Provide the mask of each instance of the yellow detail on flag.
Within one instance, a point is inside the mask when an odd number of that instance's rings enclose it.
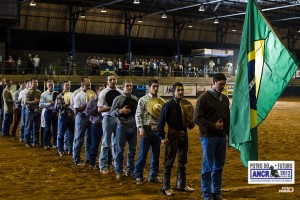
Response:
[[[251,109],[250,110],[250,129],[255,128],[257,125],[258,120],[257,119],[257,110]]]
[[[264,46],[265,40],[259,40],[254,42],[255,52],[255,73],[256,91],[256,97],[258,97],[259,90],[262,74],[264,62]]]

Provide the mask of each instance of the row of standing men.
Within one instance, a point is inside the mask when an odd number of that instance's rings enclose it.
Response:
[[[20,108],[22,120],[20,130],[20,141],[24,141],[27,147],[39,146],[39,127],[41,120],[44,127],[41,141],[45,150],[49,150],[52,136],[52,147],[58,149],[59,156],[66,154],[72,154],[74,165],[81,165],[87,163],[93,168],[97,169],[96,162],[100,141],[102,140],[99,162],[100,172],[105,175],[109,173],[114,169],[117,180],[121,180],[124,175],[135,178],[137,186],[144,183],[144,171],[148,152],[151,146],[150,171],[148,181],[158,183],[162,182],[159,178],[159,162],[161,141],[166,146],[162,192],[167,195],[175,195],[170,185],[171,170],[178,150],[178,166],[176,188],[181,191],[191,192],[195,190],[187,186],[185,173],[187,160],[188,142],[187,128],[192,129],[195,125],[193,121],[193,114],[186,117],[182,105],[184,93],[183,83],[176,82],[173,86],[173,99],[167,102],[157,95],[159,86],[158,80],[154,79],[149,81],[149,93],[139,99],[132,94],[132,82],[128,80],[123,81],[123,90],[116,87],[117,81],[116,76],[112,74],[107,76],[107,87],[98,84],[95,93],[91,91],[91,83],[88,77],[81,77],[81,87],[72,93],[70,91],[70,81],[63,82],[63,92],[59,94],[53,90],[54,84],[52,80],[47,81],[47,90],[42,93],[37,88],[39,81],[35,78],[27,82],[27,89],[24,82],[20,84],[20,89],[10,98],[7,92],[12,83],[7,80],[7,86],[3,92],[4,104],[8,107],[13,101],[16,107]],[[2,133],[4,137],[9,136],[9,128],[12,120],[12,114],[5,112]],[[141,135],[138,161],[134,164],[137,141],[137,135]],[[125,143],[128,143],[128,149],[126,169],[123,169]],[[80,158],[80,152],[84,142],[85,144],[84,163]],[[169,127],[168,132],[164,131],[165,122]],[[222,123],[222,131],[224,122],[216,122],[218,126]],[[43,109],[40,116],[39,109]],[[12,102],[6,100],[11,98]],[[11,136],[15,136],[14,131]]]

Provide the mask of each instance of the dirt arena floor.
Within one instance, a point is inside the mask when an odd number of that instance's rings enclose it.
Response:
[[[114,173],[103,175],[87,166],[78,167],[73,164],[71,156],[67,156],[59,157],[56,150],[45,151],[42,147],[26,148],[19,140],[15,140],[0,138],[0,199],[99,199],[116,200],[123,199],[138,200],[143,199],[147,200],[166,199],[201,199],[201,190],[199,184],[202,158],[201,147],[199,140],[198,127],[189,132],[189,148],[187,170],[187,181],[189,186],[196,189],[195,193],[176,192],[174,197],[167,197],[158,192],[162,185],[147,182],[143,185],[139,186],[135,185],[134,178],[126,178],[122,181],[116,181]],[[253,199],[266,200],[291,199],[300,199],[300,170],[299,141],[300,127],[299,123],[300,107],[300,98],[289,98],[278,101],[267,118],[262,124],[259,129],[259,159],[272,161],[281,160],[295,160],[296,171],[295,185],[249,185],[247,182],[247,170],[241,163],[239,157],[239,152],[231,148],[227,148],[227,156],[223,176],[223,197],[228,200],[240,199],[247,200]],[[294,193],[280,193],[279,191],[283,186],[294,187]],[[162,147],[160,168],[162,173],[163,163],[164,148]],[[174,186],[175,180],[176,164],[175,163],[171,182]],[[149,170],[149,162],[147,164],[145,175],[147,177]],[[194,104],[196,100],[191,100]]]

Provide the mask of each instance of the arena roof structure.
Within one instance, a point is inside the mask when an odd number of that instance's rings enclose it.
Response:
[[[100,36],[117,37],[130,36],[131,38],[165,40],[169,41],[176,40],[203,43],[202,47],[213,47],[205,44],[216,44],[216,46],[237,45],[240,43],[240,39],[247,2],[247,0],[8,0],[11,4],[5,4],[0,10],[0,19],[1,17],[1,12],[8,12],[11,5],[16,2],[19,8],[17,19],[13,25],[13,30],[26,31],[36,31],[56,33],[67,33],[73,30],[76,34]],[[300,17],[300,0],[257,0],[258,4],[283,41],[290,50],[300,49],[300,25],[299,21]]]

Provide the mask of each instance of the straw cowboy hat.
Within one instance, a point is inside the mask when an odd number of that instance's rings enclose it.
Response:
[[[65,92],[63,96],[65,104],[69,105],[71,100],[72,92]]]
[[[158,119],[159,116],[162,109],[162,104],[163,106],[164,102],[162,99],[158,98],[155,97],[155,98],[150,99],[147,104],[147,110],[151,115],[152,116],[157,119]]]
[[[87,102],[88,102],[93,99],[95,98],[96,94],[93,90],[87,90],[86,93],[86,98]]]
[[[118,91],[116,90],[111,90],[107,92],[105,96],[105,99],[108,105],[108,106],[112,106],[112,105],[114,98],[122,94]]]
[[[188,100],[184,99],[183,98],[180,102],[180,104],[182,111],[183,117],[182,115],[183,119],[184,125],[187,126],[193,122],[193,118],[194,108],[192,104]]]

